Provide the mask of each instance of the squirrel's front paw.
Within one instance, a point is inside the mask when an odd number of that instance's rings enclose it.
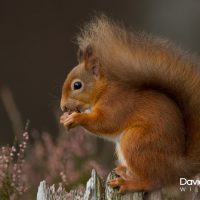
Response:
[[[74,127],[79,124],[80,120],[79,121],[80,117],[80,113],[74,112],[71,114],[64,113],[61,117],[60,119],[60,123],[62,123],[65,127],[69,129]]]

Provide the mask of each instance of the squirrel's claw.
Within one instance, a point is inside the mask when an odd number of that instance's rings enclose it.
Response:
[[[108,182],[107,184],[111,187],[113,188],[118,187],[124,183],[124,180],[121,178],[115,178],[109,181]]]
[[[114,188],[119,187],[118,193],[121,194],[123,194],[126,190],[125,184],[125,180],[124,180],[121,178],[117,178],[113,179],[107,182],[109,183],[107,183],[110,187]]]
[[[78,121],[77,117],[79,114],[80,113],[73,112],[73,113],[69,115],[70,114],[63,116],[61,116],[60,122],[67,128],[69,129],[74,127],[74,126],[78,125]]]
[[[60,118],[60,122],[62,125],[64,121],[68,118],[69,115],[66,111]]]

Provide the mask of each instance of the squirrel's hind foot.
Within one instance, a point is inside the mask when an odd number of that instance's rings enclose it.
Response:
[[[118,177],[113,179],[108,182],[108,185],[113,188],[119,188],[119,193],[122,194],[128,191],[146,191],[151,191],[159,188],[158,185],[152,182],[144,180],[145,181],[128,179],[123,179],[122,177]]]

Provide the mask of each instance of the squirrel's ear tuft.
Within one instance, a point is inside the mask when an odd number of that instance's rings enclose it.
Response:
[[[84,59],[86,62],[89,61],[93,54],[93,50],[91,45],[89,45],[84,49],[86,50],[78,49],[77,54],[77,58],[79,63],[83,61]]]
[[[83,51],[80,49],[78,49],[77,53],[77,57],[79,64],[83,59]]]
[[[91,57],[93,54],[93,49],[91,45],[88,45],[85,50],[84,55],[85,60],[88,60],[90,57],[91,59]]]

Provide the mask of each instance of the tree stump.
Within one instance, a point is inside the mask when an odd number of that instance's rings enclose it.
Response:
[[[41,181],[39,187],[38,186],[37,200],[191,200],[189,199],[196,200],[200,200],[200,192],[198,192],[199,188],[200,187],[196,187],[194,191],[183,194],[182,192],[178,197],[171,196],[167,194],[162,190],[154,191],[149,193],[141,192],[137,192],[127,193],[123,195],[122,195],[118,193],[118,189],[114,189],[108,186],[107,182],[118,176],[113,172],[111,172],[108,176],[106,180],[101,179],[97,174],[95,170],[93,169],[91,173],[91,176],[87,182],[85,189],[82,189],[78,188],[69,192],[66,192],[62,185],[60,184],[57,189],[56,189],[55,185],[49,186],[47,185],[46,181]]]

